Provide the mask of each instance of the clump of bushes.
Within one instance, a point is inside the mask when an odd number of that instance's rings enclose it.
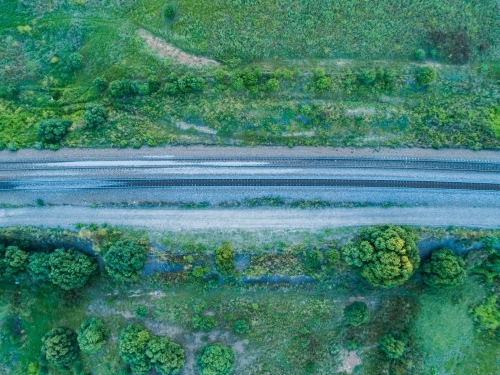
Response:
[[[430,258],[423,266],[422,276],[425,283],[433,287],[440,288],[451,288],[462,284],[465,280],[466,275],[465,262],[461,258],[457,256],[448,248],[444,248],[433,252]]]
[[[110,334],[109,330],[106,326],[103,321],[97,318],[91,318],[83,322],[77,332],[77,339],[80,349],[84,352],[91,354],[95,354],[104,348],[108,339]]]
[[[492,333],[496,333],[496,336],[500,337],[500,306],[498,302],[498,296],[493,294],[494,295],[489,296],[486,301],[471,310],[472,316],[475,322],[479,325],[480,329],[491,332]]]
[[[363,302],[357,301],[347,305],[344,309],[344,317],[346,321],[350,324],[354,326],[358,326],[363,324],[369,321],[370,317],[370,312],[367,305]]]
[[[177,73],[171,73],[167,78],[167,82],[164,88],[164,92],[169,95],[176,95],[180,93],[188,93],[200,91],[204,89],[205,85],[205,81],[202,77],[198,77],[191,72],[189,72],[178,78]]]
[[[323,68],[319,68],[315,70],[313,77],[313,86],[314,90],[319,91],[324,91],[331,87],[332,82],[330,77],[327,76],[325,71]]]
[[[110,247],[103,257],[105,262],[105,268],[110,275],[117,280],[122,281],[130,281],[137,280],[144,266],[146,258],[146,252],[144,247],[134,241],[127,240],[117,242]]]
[[[51,118],[52,119],[43,120],[39,123],[38,130],[38,136],[42,142],[53,143],[59,142],[67,133],[68,129],[72,123],[70,120],[66,120]]]
[[[106,122],[107,116],[107,111],[105,107],[99,104],[88,103],[85,108],[84,117],[83,115],[84,120],[88,127],[95,128],[102,125]]]
[[[200,375],[226,375],[230,373],[234,364],[234,353],[232,349],[219,343],[213,343],[202,348],[196,357],[196,362]]]
[[[246,87],[250,92],[254,93],[258,92],[258,86],[259,82],[262,77],[262,70],[257,67],[255,68],[246,68],[243,70],[236,70],[232,73],[231,78],[231,83],[234,89],[238,91],[242,90]]]
[[[215,317],[206,315],[199,315],[197,314],[193,316],[192,320],[192,324],[194,329],[201,330],[207,332],[208,332],[214,329],[217,325],[217,321]]]
[[[153,368],[161,375],[177,374],[185,364],[185,353],[181,346],[176,343],[171,341],[168,337],[163,337],[151,336],[147,329],[140,325],[129,325],[121,331],[119,339],[119,348],[122,359],[125,363],[129,364],[132,370],[138,374],[144,374]]]
[[[435,68],[433,67],[428,66],[420,68],[417,72],[416,77],[417,82],[422,85],[425,86],[429,85],[435,82],[437,77],[437,73]]]
[[[359,268],[363,277],[375,286],[388,287],[400,285],[407,281],[414,272],[419,267],[420,260],[416,243],[417,236],[411,231],[398,226],[384,225],[364,229],[360,232],[359,239],[356,243],[348,243],[342,250],[342,255],[347,264]]]
[[[215,252],[216,256],[215,263],[217,271],[221,273],[224,276],[229,276],[235,274],[234,251],[232,246],[229,242],[225,242],[221,247],[217,248]]]
[[[121,97],[129,95],[132,93],[132,86],[130,81],[126,79],[122,79],[124,80],[116,80],[112,81],[109,85],[109,89],[110,93],[113,97]]]

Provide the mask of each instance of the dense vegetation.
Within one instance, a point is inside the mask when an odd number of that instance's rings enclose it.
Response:
[[[151,233],[119,230],[115,228],[78,225],[78,232],[17,227],[0,229],[1,267],[12,271],[3,273],[0,292],[0,354],[4,360],[1,369],[14,374],[97,374],[108,375],[152,372],[163,375],[181,373],[185,367],[198,374],[246,374],[287,373],[295,375],[331,373],[332,369],[341,368],[348,355],[359,359],[358,373],[428,374],[467,375],[471,373],[495,374],[500,332],[499,279],[499,231],[403,228],[390,226],[366,228],[358,232],[342,230],[313,233],[279,232],[273,233]],[[84,287],[66,290],[50,281],[51,265],[47,266],[49,257],[66,249],[92,248],[98,260],[118,245],[153,255],[144,275],[126,283],[108,272],[91,274]],[[434,251],[422,261],[422,267],[402,285],[374,287],[365,278],[362,266],[350,266],[345,259],[344,244],[367,242],[384,253],[388,243],[400,244],[400,240],[416,241],[420,238],[437,243]],[[80,280],[80,268],[73,264],[81,250],[71,250],[67,270]],[[157,264],[168,266],[167,271],[148,273]],[[229,260],[230,278],[220,265]],[[453,252],[442,248],[441,241],[445,238]],[[474,247],[465,257],[456,254]],[[457,242],[450,246],[450,236]]]
[[[454,0],[405,1],[397,5],[387,0],[376,2],[355,0],[299,2],[288,0],[242,1],[238,0],[180,1],[169,3],[154,0],[111,2],[107,0],[60,2],[47,6],[38,1],[23,3],[7,0],[0,16],[0,58],[4,63],[0,69],[0,147],[16,151],[19,147],[56,148],[61,146],[136,147],[169,144],[258,144],[356,146],[399,146],[499,148],[498,102],[500,16],[495,0],[476,1]],[[205,64],[191,55],[180,59],[167,42],[189,53],[207,56],[218,63]]]

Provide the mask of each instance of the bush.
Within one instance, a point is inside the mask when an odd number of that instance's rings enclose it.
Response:
[[[99,104],[88,103],[85,107],[85,110],[83,118],[88,127],[95,128],[102,125],[106,122],[107,116],[107,111],[105,107]]]
[[[181,370],[185,363],[186,359],[184,350],[179,344],[172,342],[166,337],[152,337],[147,344],[146,353],[147,356],[157,372],[162,375],[176,374]]]
[[[19,146],[18,143],[13,141],[14,142],[9,142],[7,146],[7,148],[8,150],[13,152],[19,150]]]
[[[79,346],[82,351],[87,353],[94,354],[98,352],[104,348],[108,339],[110,334],[109,330],[106,326],[103,321],[97,318],[91,318],[83,322],[77,332],[78,336],[77,339]]]
[[[202,348],[196,357],[196,361],[200,374],[201,375],[226,375],[230,373],[234,364],[234,354],[232,349],[219,343],[213,343]]]
[[[30,255],[29,259],[29,263],[27,267],[28,272],[32,279],[36,281],[49,281],[50,270],[51,270],[49,262],[50,256],[48,253],[37,252]]]
[[[27,264],[28,266],[29,257],[27,253],[16,246],[10,246],[6,248],[4,259],[5,268],[5,272],[7,276],[13,276],[26,269]]]
[[[279,82],[276,78],[272,78],[268,80],[266,84],[266,90],[270,92],[274,92],[278,90],[279,88]]]
[[[457,256],[448,248],[443,248],[432,253],[431,257],[424,265],[422,275],[424,282],[429,285],[438,288],[450,288],[462,284],[465,280],[466,274],[465,267],[465,263],[461,258]]]
[[[426,54],[424,50],[422,49],[418,49],[414,52],[414,56],[417,61],[421,61],[425,60]]]
[[[205,275],[209,270],[207,271],[204,266],[199,265],[194,267],[193,266],[192,275],[193,277],[197,278],[201,278],[205,276]]]
[[[97,77],[93,80],[92,84],[95,89],[101,92],[105,91],[107,89],[108,85],[108,84],[107,80],[103,77]]]
[[[242,334],[247,334],[250,329],[250,327],[247,321],[242,319],[235,321],[233,328],[235,333]]]
[[[474,321],[478,323],[480,328],[484,330],[488,330],[491,332],[495,332],[500,333],[500,309],[498,305],[498,295],[491,295],[485,302],[477,306],[472,310],[472,314]]]
[[[132,88],[131,84],[129,80],[123,79],[125,80],[117,80],[113,81],[109,84],[109,88],[110,92],[113,97],[120,97],[130,95],[132,92]]]
[[[217,327],[217,322],[216,318],[212,316],[200,315],[199,316],[198,314],[193,316],[192,320],[192,324],[194,329],[201,330],[207,332],[211,331],[212,330]]]
[[[428,66],[419,69],[416,76],[416,79],[419,84],[426,86],[431,84],[436,81],[437,75],[436,69],[432,67]]]
[[[68,290],[84,286],[93,272],[97,269],[97,263],[93,258],[73,249],[66,250],[62,249],[56,249],[49,257],[49,264],[51,268],[49,278],[51,282],[65,290]]]
[[[135,313],[136,317],[141,318],[145,318],[149,312],[147,307],[142,305],[140,305],[135,309]]]
[[[138,374],[144,374],[152,368],[152,365],[146,353],[149,341],[151,337],[146,328],[140,325],[129,325],[121,331],[118,342],[119,346],[120,356],[125,363],[129,364],[132,370]]]
[[[45,357],[47,362],[61,368],[69,368],[75,361],[78,355],[77,336],[75,332],[68,328],[61,327],[50,330],[42,339],[42,352]]]
[[[372,69],[368,69],[360,72],[357,77],[358,80],[362,85],[367,86],[374,84],[377,78],[377,74],[376,70]]]
[[[393,335],[389,334],[382,337],[379,343],[381,350],[386,354],[387,358],[392,359],[397,359],[401,358],[404,353],[405,346],[404,342],[396,339]]]
[[[143,246],[140,245],[136,242],[129,240],[125,240],[123,241],[119,241],[110,247],[104,256],[105,268],[112,277],[120,281],[132,281],[138,278],[144,266],[144,263],[146,259],[146,252]]]
[[[370,312],[366,304],[360,301],[356,301],[349,305],[344,308],[344,317],[346,321],[350,324],[354,326],[358,326],[365,323],[369,321],[370,317]]]
[[[315,249],[308,252],[305,252],[304,256],[304,260],[305,264],[308,268],[315,269],[319,268],[320,267],[323,260],[323,255],[320,250]]]
[[[366,279],[374,286],[388,287],[402,284],[409,279],[409,278],[418,267],[420,260],[416,243],[416,236],[412,233],[399,226],[385,225],[363,229],[360,233],[360,239],[356,244],[352,243],[347,244],[342,250],[342,255],[347,264],[361,268],[361,275]]]
[[[339,250],[334,249],[330,249],[326,251],[325,256],[326,260],[328,263],[328,264],[332,265],[336,264],[340,262],[340,254]]]
[[[77,70],[83,67],[83,57],[80,53],[76,52],[77,53],[72,53],[69,57],[69,66],[71,70]]]
[[[191,72],[186,73],[186,74],[179,78],[177,83],[179,90],[185,93],[187,93],[195,91],[202,91],[204,87],[205,83],[205,80],[201,77],[197,77]]]
[[[234,251],[232,246],[229,242],[225,242],[223,245],[215,250],[216,258],[215,262],[217,271],[221,273],[224,276],[229,276],[235,274]]]
[[[163,16],[168,20],[173,20],[175,17],[177,13],[177,6],[173,3],[169,3],[165,5],[163,9]]]
[[[52,118],[52,119],[43,120],[39,123],[38,130],[38,137],[44,142],[50,143],[54,143],[60,141],[66,134],[68,129],[72,123],[70,120],[66,120],[56,119]]]
[[[159,78],[156,76],[149,76],[147,82],[148,88],[149,86],[149,91],[150,93],[154,93],[160,90],[161,86],[161,82]]]
[[[315,70],[313,78],[314,88],[319,91],[323,91],[327,89],[331,86],[331,78],[326,76],[325,70],[321,68],[319,68]]]

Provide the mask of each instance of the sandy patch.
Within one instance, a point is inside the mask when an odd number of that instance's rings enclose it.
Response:
[[[362,108],[348,109],[346,110],[345,115],[348,117],[355,117],[353,118],[369,115],[374,115],[376,111],[375,110],[374,108],[366,107],[360,107]]]
[[[291,137],[302,136],[311,137],[315,135],[315,131],[304,131],[302,132],[284,132],[283,135],[285,137]]]
[[[343,351],[340,353],[341,363],[341,364],[339,368],[338,367],[338,372],[341,372],[352,373],[354,368],[359,365],[361,364],[361,360],[355,351]]]
[[[215,129],[207,128],[209,127],[200,126],[188,123],[182,121],[178,121],[175,123],[177,127],[183,130],[186,130],[193,129],[203,133],[215,135],[218,133]]]
[[[138,29],[137,33],[146,43],[159,57],[164,58],[172,58],[178,62],[184,64],[194,66],[221,65],[219,63],[213,60],[188,54],[168,43],[163,40],[163,39],[156,37],[146,30],[144,29]]]

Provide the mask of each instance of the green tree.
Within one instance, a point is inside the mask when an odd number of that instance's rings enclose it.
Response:
[[[377,78],[377,74],[376,70],[372,69],[368,69],[360,72],[357,77],[358,80],[362,85],[367,86],[374,84]]]
[[[339,263],[341,258],[339,250],[335,249],[330,249],[326,251],[325,255],[326,261],[329,263],[327,264],[333,265]]]
[[[444,248],[433,252],[430,258],[423,266],[422,276],[425,283],[436,288],[450,288],[462,284],[465,280],[466,275],[465,266],[465,262],[461,258],[457,256],[448,248]]]
[[[414,56],[417,61],[421,61],[425,60],[426,55],[425,50],[421,49],[418,49],[414,52]]]
[[[242,334],[246,334],[250,329],[250,327],[247,321],[243,319],[239,319],[241,320],[236,320],[233,327],[235,333]]]
[[[226,375],[230,373],[234,364],[234,354],[232,349],[219,343],[214,343],[201,348],[201,349],[196,358],[196,362],[201,375]]]
[[[105,266],[106,269],[111,276],[120,281],[132,281],[138,279],[139,276],[144,266],[146,258],[146,252],[143,246],[139,245],[137,242],[129,240],[117,241],[113,246],[111,246],[104,256]]]
[[[104,348],[108,339],[110,334],[109,330],[101,319],[95,318],[91,318],[84,321],[81,325],[77,332],[78,336],[77,338],[79,346],[82,351],[87,353],[94,354],[98,352]]]
[[[87,282],[90,276],[97,268],[97,263],[93,258],[73,249],[57,249],[52,253],[50,254],[49,261],[51,269],[49,276],[50,281],[63,289],[68,290],[81,287]]]
[[[58,327],[48,332],[42,339],[42,354],[46,357],[47,362],[61,368],[69,368],[74,363],[78,356],[77,334],[71,329],[63,327]]]
[[[188,72],[178,79],[177,85],[180,91],[187,93],[194,91],[202,91],[205,85],[205,81],[202,77],[198,77],[191,72]]]
[[[164,6],[163,11],[163,16],[168,20],[172,20],[175,18],[177,11],[177,6],[173,3],[168,3]]]
[[[498,303],[498,295],[491,295],[485,302],[479,305],[472,309],[472,314],[474,321],[478,323],[481,329],[488,330],[492,332],[496,331],[500,335],[500,307]]]
[[[392,359],[398,359],[402,357],[405,349],[405,345],[403,341],[397,340],[393,335],[389,334],[382,337],[379,343],[381,350],[386,354],[387,358]]]
[[[364,229],[360,233],[360,240],[356,243],[348,243],[342,250],[342,255],[344,259],[349,265],[361,268],[361,275],[370,282],[373,286],[389,287],[402,284],[407,281],[419,265],[420,260],[416,243],[417,238],[414,233],[398,226],[384,225]]]
[[[272,78],[268,80],[266,84],[266,90],[270,92],[274,92],[278,90],[279,88],[279,82],[276,78]]]
[[[148,77],[147,82],[149,88],[149,92],[152,93],[154,93],[160,90],[161,86],[161,82],[159,78],[158,77],[153,75]]]
[[[150,362],[159,374],[164,375],[176,374],[181,370],[184,365],[186,360],[183,348],[178,344],[171,341],[166,337],[152,337],[149,341],[146,348],[146,354]]]
[[[146,328],[140,325],[129,325],[121,331],[119,338],[119,349],[122,360],[126,363],[130,365],[131,369],[138,374],[144,374],[149,371],[152,367],[150,360],[147,355],[148,344],[151,338],[149,333]]]
[[[416,77],[417,82],[422,85],[426,86],[431,84],[436,81],[437,75],[436,69],[434,67],[426,66],[425,67],[421,67],[418,71]]]
[[[108,86],[108,84],[107,80],[103,77],[97,77],[93,80],[92,84],[96,90],[102,92],[106,90]]]
[[[49,281],[50,270],[51,270],[49,262],[50,254],[41,252],[36,252],[31,254],[29,258],[29,263],[27,269],[29,274],[33,280],[38,281]]]
[[[369,321],[370,317],[370,312],[367,305],[363,302],[357,301],[347,305],[344,309],[344,317],[346,321],[350,324],[354,326],[358,326],[365,323]]]
[[[80,53],[76,52],[69,55],[69,68],[72,70],[77,70],[83,67],[83,57]]]
[[[201,330],[207,332],[208,332],[214,329],[217,325],[217,321],[215,317],[213,316],[203,315],[199,315],[197,314],[192,317],[192,321],[193,327],[194,329]]]
[[[29,260],[29,255],[24,251],[20,249],[16,246],[8,246],[5,251],[4,262],[6,270],[6,276],[13,276],[25,270],[28,264]]]
[[[234,252],[232,245],[226,241],[223,245],[215,250],[216,256],[216,261],[215,259],[216,267],[217,271],[221,273],[222,275],[227,276],[233,275],[235,273]]]
[[[86,124],[89,128],[95,128],[102,125],[106,122],[107,116],[107,111],[104,106],[100,104],[88,103],[85,107],[85,111],[83,117]]]
[[[320,250],[314,249],[312,250],[304,253],[304,260],[305,264],[308,268],[315,269],[319,268],[321,266],[323,259],[323,255]]]
[[[44,142],[51,143],[55,143],[61,140],[67,133],[68,129],[72,123],[70,120],[64,120],[52,118],[52,119],[43,120],[39,123],[38,130],[38,137]]]
[[[109,85],[109,89],[112,96],[117,97],[121,97],[129,95],[132,93],[132,88],[131,83],[129,80],[125,79],[123,80],[116,80],[112,81]]]

